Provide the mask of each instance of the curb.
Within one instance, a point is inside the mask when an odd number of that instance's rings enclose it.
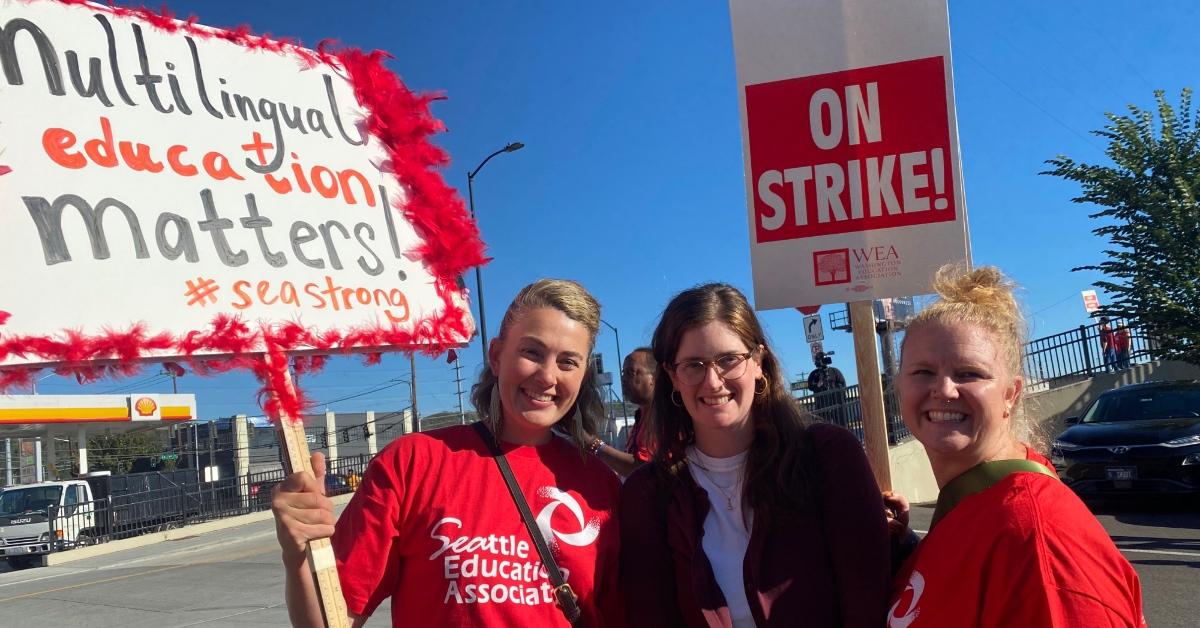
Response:
[[[149,533],[130,538],[64,551],[47,554],[42,557],[41,566],[53,566],[65,564],[135,548],[194,537],[212,532],[269,520],[273,517],[271,510],[266,510],[253,513],[211,521],[169,530]],[[348,493],[330,498],[336,508],[349,502],[355,493]]]

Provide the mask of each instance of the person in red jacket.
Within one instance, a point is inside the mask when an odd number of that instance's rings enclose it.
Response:
[[[272,505],[286,573],[286,597],[293,626],[325,626],[304,551],[307,540],[331,536],[344,597],[357,627],[389,596],[394,626],[570,626],[556,602],[544,565],[486,443],[473,426],[455,426],[431,432],[406,435],[387,446],[370,464],[354,496],[334,526],[332,504],[322,495],[323,458],[314,454],[315,474],[293,473],[277,488]],[[557,565],[578,597],[586,627],[623,627],[625,612],[617,582],[619,544],[617,476],[583,447],[603,409],[588,360],[600,325],[599,303],[577,283],[560,280],[540,280],[524,288],[512,302],[488,351],[488,361],[472,393],[472,401],[500,447]],[[553,432],[552,427],[570,434],[573,443]]]
[[[930,531],[894,579],[891,608],[887,614],[888,628],[1037,626],[1058,627],[1136,627],[1144,625],[1139,578],[1087,507],[1046,467],[1047,461],[1023,442],[1022,375],[1023,324],[1010,282],[993,266],[970,271],[951,265],[939,271],[934,286],[941,298],[910,321],[902,347],[899,387],[903,420],[925,449],[941,492]]]
[[[630,625],[637,628],[844,626],[878,627],[886,607],[890,554],[883,500],[860,443],[846,429],[830,424],[811,425],[787,390],[784,374],[751,307],[739,291],[725,284],[709,284],[681,292],[669,303],[653,336],[652,351],[658,364],[653,403],[655,458],[635,471],[623,486],[621,498],[621,585],[625,593]]]

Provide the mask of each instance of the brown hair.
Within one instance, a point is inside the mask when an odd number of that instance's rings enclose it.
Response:
[[[600,304],[581,284],[574,281],[559,279],[541,279],[524,287],[515,297],[503,317],[496,341],[502,341],[516,320],[530,310],[544,308],[555,309],[584,326],[589,333],[588,354],[592,352],[600,325]],[[595,434],[597,418],[603,415],[603,405],[593,369],[593,361],[589,359],[576,401],[555,426],[563,430],[583,449],[586,445],[584,433]],[[492,397],[498,378],[486,361],[478,380],[472,387],[471,400],[479,416],[488,423],[498,438],[503,422],[503,412],[491,417]]]
[[[762,394],[756,394],[750,411],[755,433],[748,455],[744,475],[744,503],[758,513],[779,508],[798,510],[808,506],[811,474],[808,438],[805,429],[809,421],[785,387],[785,378],[779,362],[772,352],[758,319],[743,294],[728,284],[712,283],[686,290],[675,296],[667,306],[655,331],[652,342],[653,354],[659,365],[656,372],[653,407],[657,449],[654,460],[668,468],[673,475],[679,473],[686,448],[694,442],[695,435],[693,422],[685,407],[678,406],[670,400],[674,390],[665,366],[674,362],[684,334],[689,330],[714,322],[723,323],[741,339],[749,350],[764,346],[759,356],[766,387]]]
[[[943,265],[936,273],[933,287],[939,299],[924,309],[910,321],[901,350],[903,357],[903,349],[912,330],[931,323],[946,325],[963,324],[974,325],[988,332],[996,346],[1001,363],[1012,378],[1023,377],[1023,351],[1026,338],[1026,326],[1014,293],[1017,285],[994,266],[984,266],[973,270],[961,263]],[[1025,419],[1020,396],[1014,405],[1011,427],[1014,436],[1023,441],[1036,443],[1038,439]]]

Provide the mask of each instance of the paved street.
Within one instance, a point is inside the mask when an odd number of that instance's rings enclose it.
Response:
[[[0,574],[0,623],[13,626],[18,617],[22,624],[127,628],[166,628],[192,626],[288,626],[282,599],[282,575],[271,521],[266,521],[57,566]],[[1192,502],[1168,507],[1098,507],[1099,518],[1142,576],[1148,623],[1153,627],[1193,627],[1200,610],[1200,515]],[[933,509],[921,506],[914,510],[913,529],[925,530]],[[368,625],[385,626],[390,612],[385,604]]]

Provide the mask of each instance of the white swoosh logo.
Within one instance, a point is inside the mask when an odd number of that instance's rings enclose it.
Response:
[[[911,575],[908,583],[904,592],[892,607],[889,613],[888,622],[889,628],[907,628],[916,620],[919,615],[918,605],[925,585],[924,577],[919,572],[914,570]],[[913,593],[902,617],[897,615],[899,605],[908,595],[909,591]]]
[[[556,539],[570,545],[580,547],[588,545],[594,542],[600,531],[599,521],[594,519],[589,522],[585,522],[583,512],[579,504],[571,495],[553,487],[545,487],[539,491],[539,495],[550,499],[550,503],[543,508],[536,518],[536,522],[544,538],[553,545]],[[551,521],[554,511],[560,506],[566,506],[570,512],[574,515],[580,529],[578,532],[565,533],[554,530],[551,526]]]

